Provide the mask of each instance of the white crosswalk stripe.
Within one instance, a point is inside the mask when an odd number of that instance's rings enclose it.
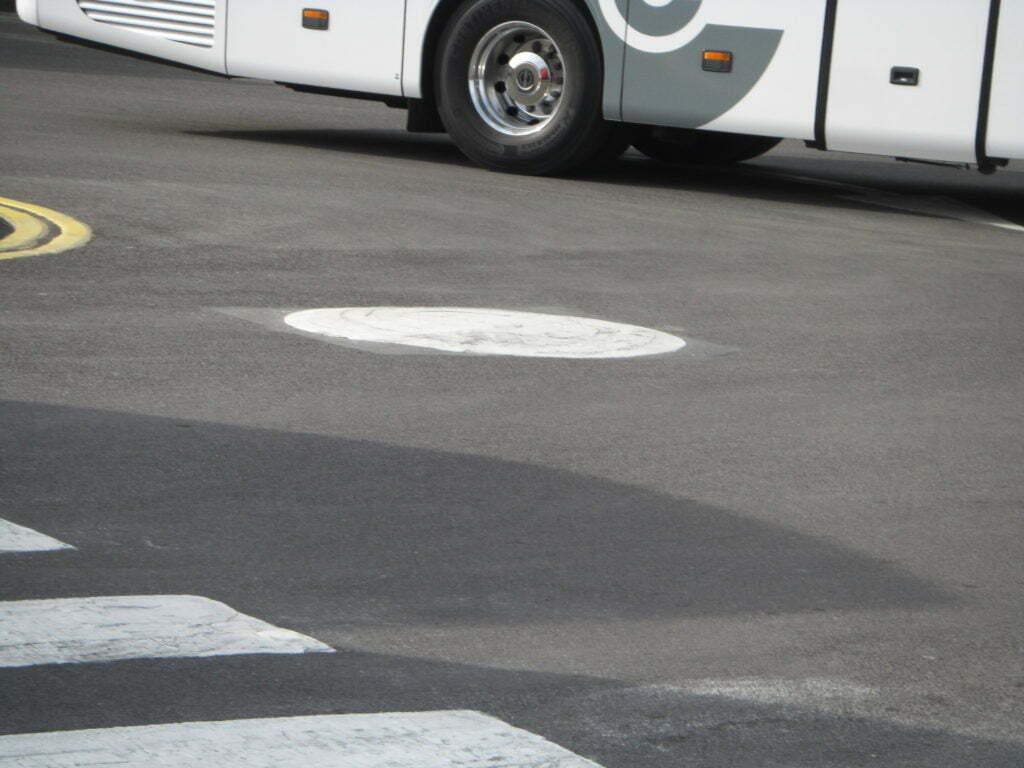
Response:
[[[0,737],[0,764],[17,768],[86,768],[114,765],[130,768],[354,768],[596,768],[600,766],[527,731],[511,727],[500,720],[473,711],[440,711],[434,712],[340,715],[188,723],[18,735]]]
[[[197,596],[155,595],[149,596],[98,597],[0,602],[0,667],[106,661],[145,658],[201,657],[246,654],[291,654],[313,652],[334,652],[331,647],[300,633],[274,626],[258,619],[239,613],[223,603]]]
[[[0,554],[5,553],[34,552],[68,549],[75,549],[72,546],[34,530],[0,518]]]

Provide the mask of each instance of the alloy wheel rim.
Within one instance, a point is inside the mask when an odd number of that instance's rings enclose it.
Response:
[[[503,135],[521,137],[540,133],[555,119],[565,101],[569,79],[561,52],[551,36],[538,26],[524,21],[510,21],[496,26],[484,35],[473,51],[469,66],[469,91],[474,108],[487,125]]]

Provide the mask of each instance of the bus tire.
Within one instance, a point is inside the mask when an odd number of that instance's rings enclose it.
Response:
[[[766,153],[780,142],[779,138],[682,129],[658,128],[640,128],[633,137],[633,146],[642,153],[652,159],[669,164],[725,165],[745,161]]]
[[[441,120],[458,147],[472,160],[494,170],[540,175],[563,173],[584,166],[601,157],[602,152],[621,143],[621,136],[602,118],[603,62],[599,44],[585,16],[571,0],[466,0],[452,16],[441,39],[435,64],[435,90]]]

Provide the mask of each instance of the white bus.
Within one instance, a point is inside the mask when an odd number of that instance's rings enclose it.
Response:
[[[1024,0],[16,0],[21,19],[72,41],[84,41],[230,76],[270,79],[299,90],[379,100],[408,109],[410,130],[447,131],[467,156],[492,169],[538,174],[558,173],[617,154],[631,144],[653,158],[674,162],[727,163],[755,157],[783,138],[801,139],[816,148],[974,166],[987,173],[1024,154]]]

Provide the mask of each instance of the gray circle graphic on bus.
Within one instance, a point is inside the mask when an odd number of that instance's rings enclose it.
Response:
[[[655,53],[668,53],[682,48],[694,39],[700,30],[692,31],[690,22],[699,15],[704,0],[635,0],[627,5],[626,0],[597,0],[605,20],[613,32],[631,47],[642,52]]]
[[[616,4],[622,16],[627,17],[630,30],[653,36],[663,35],[680,30],[690,23],[699,11],[703,0],[634,0],[630,7],[629,0],[616,0]]]

